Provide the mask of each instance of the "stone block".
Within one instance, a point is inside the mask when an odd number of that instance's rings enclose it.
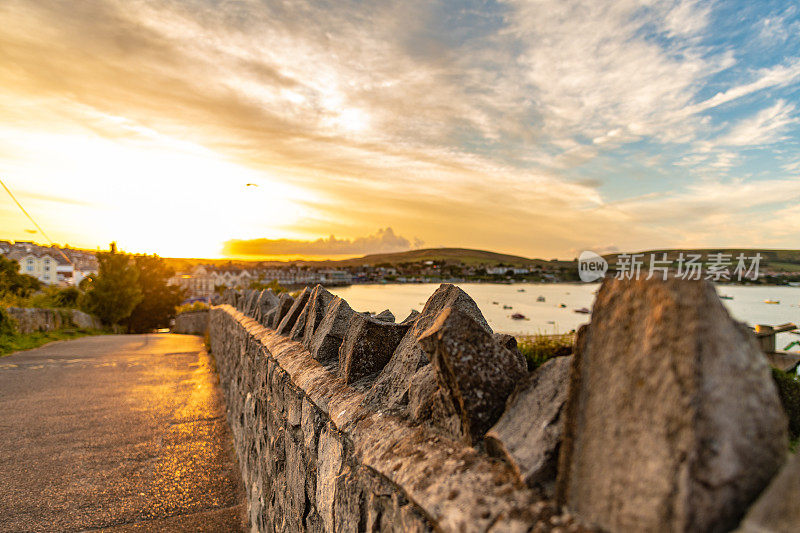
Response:
[[[279,295],[279,303],[276,312],[270,325],[271,329],[277,330],[283,319],[294,306],[294,298],[288,293],[284,292]]]
[[[338,373],[347,383],[351,383],[369,375],[375,374],[384,368],[402,339],[411,326],[387,322],[356,312],[350,319],[348,328],[339,351],[339,362]]]
[[[322,286],[317,284],[313,291],[306,306],[307,310],[305,316],[302,335],[300,340],[306,348],[310,350],[312,341],[314,334],[326,315],[329,306],[336,297]]]
[[[304,320],[304,314],[305,308],[311,294],[311,289],[305,287],[294,301],[290,309],[283,317],[276,330],[276,333],[289,336],[298,320],[299,319]]]
[[[387,309],[377,314],[372,317],[381,321],[393,323],[395,322],[395,317],[390,310]]]
[[[726,531],[735,527],[752,501],[758,496],[785,460],[788,425],[766,362],[750,330],[731,319],[712,285],[703,281],[606,279],[597,295],[590,328],[577,338],[559,467],[556,498],[577,516],[608,531]]]
[[[800,455],[795,454],[791,455],[786,463],[748,512],[738,531],[742,533],[794,533],[800,531],[800,476]]]
[[[339,350],[349,326],[351,318],[356,314],[344,300],[335,296],[328,306],[327,311],[319,325],[315,330],[308,347],[312,356],[323,364],[338,360]]]
[[[428,358],[418,343],[419,336],[431,326],[441,311],[446,308],[456,308],[473,318],[487,333],[492,334],[491,329],[475,303],[464,291],[452,284],[443,284],[431,295],[420,314],[414,316],[414,312],[400,324],[410,324],[411,326],[399,344],[386,365],[367,394],[367,403],[377,408],[405,412],[408,405],[411,382],[419,368],[430,363]]]
[[[480,439],[501,415],[507,398],[528,372],[515,354],[496,342],[491,334],[471,316],[464,312],[452,307],[441,312],[436,320],[420,338],[419,342],[432,360],[438,383],[443,395],[456,409],[461,426],[461,435],[453,435],[470,444]]]
[[[559,452],[563,434],[563,412],[567,397],[572,357],[557,357],[545,363],[525,379],[510,397],[502,416],[486,434],[486,447],[490,454],[503,458],[511,465],[522,481],[531,487],[542,487],[551,497],[556,477]]]

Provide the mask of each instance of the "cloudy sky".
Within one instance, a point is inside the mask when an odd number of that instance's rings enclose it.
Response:
[[[454,246],[479,248],[538,257],[572,257],[585,248],[600,251],[699,246],[800,247],[800,11],[796,2],[738,1],[530,0],[439,2],[433,0],[394,2],[270,0],[5,0],[0,3],[0,176],[55,242],[94,248],[116,239],[123,249],[177,256],[219,256],[224,253],[298,256],[351,255],[416,247]],[[8,197],[0,199],[0,238],[44,241]]]

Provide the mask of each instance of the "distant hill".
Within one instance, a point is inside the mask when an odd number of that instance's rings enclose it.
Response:
[[[252,261],[224,259],[205,259],[165,258],[170,265],[178,271],[190,269],[195,264],[211,264],[219,267],[226,266],[233,268],[250,268],[284,266],[290,264],[321,268],[356,267],[367,265],[398,265],[402,263],[416,263],[426,261],[433,261],[469,265],[495,266],[500,264],[514,266],[545,266],[551,268],[577,268],[575,260],[555,260],[533,259],[520,256],[481,250],[462,248],[430,248],[394,253],[372,254],[356,258],[337,260],[293,261]],[[734,264],[737,254],[742,253],[749,257],[759,252],[762,256],[760,269],[789,273],[800,272],[800,250],[717,249],[662,249],[637,252],[643,254],[643,264],[649,264],[650,254],[656,254],[659,259],[664,252],[669,260],[676,261],[679,252],[701,254],[704,260],[712,253],[724,253],[731,254]],[[615,265],[619,253],[603,255],[610,265]]]
[[[492,266],[501,264],[515,266],[534,266],[550,262],[539,259],[532,259],[519,256],[480,250],[461,248],[428,248],[394,253],[372,254],[357,258],[341,260],[315,261],[302,262],[306,266],[322,266],[326,265],[340,267],[387,264],[394,265],[405,263],[413,263],[427,261],[443,261],[449,263],[459,263],[467,265],[483,265]]]

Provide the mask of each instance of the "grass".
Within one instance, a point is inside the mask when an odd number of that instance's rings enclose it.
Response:
[[[570,333],[569,334],[549,335],[541,334],[526,336],[518,338],[518,347],[527,360],[529,372],[536,369],[550,359],[555,357],[564,356],[572,354],[574,335]]]
[[[67,340],[94,335],[104,334],[104,332],[99,330],[77,329],[63,329],[54,331],[40,332],[35,332],[27,334],[11,333],[0,334],[0,357],[5,356],[18,351],[33,349],[54,341],[63,340]]]

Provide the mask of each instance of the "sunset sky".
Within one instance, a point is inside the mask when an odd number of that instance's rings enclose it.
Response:
[[[0,3],[0,176],[55,242],[94,249],[115,239],[123,250],[172,256],[215,257],[231,254],[338,257],[422,247],[452,246],[478,248],[535,257],[575,257],[580,250],[623,251],[672,247],[724,247],[800,248],[800,8],[796,2],[727,1],[705,2],[570,0],[437,2],[432,0],[393,2],[266,0],[5,0]],[[46,242],[4,192],[0,191],[0,238]]]

